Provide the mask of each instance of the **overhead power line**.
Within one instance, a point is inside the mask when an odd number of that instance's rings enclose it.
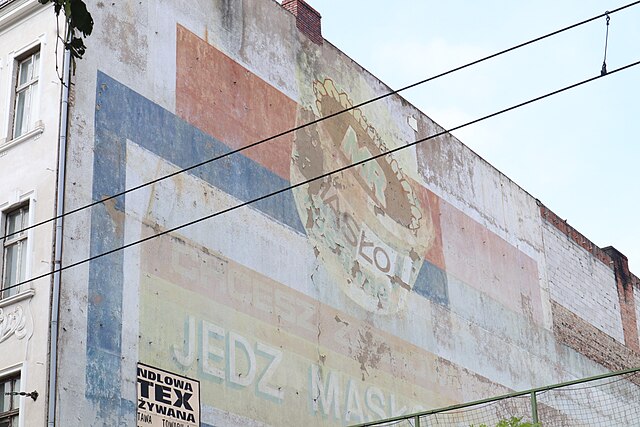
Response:
[[[296,188],[363,164],[424,142],[497,116],[586,84],[636,66],[640,64],[640,60],[608,72],[607,74],[601,74],[531,99],[454,127],[400,146],[322,174],[315,177],[247,201],[168,229],[142,239],[134,241],[118,247],[53,270],[49,272],[5,288],[5,291],[51,275],[83,264],[145,242],[195,224],[230,212]]]
[[[639,4],[640,0],[631,3],[562,28],[479,59],[408,85],[396,90],[383,94],[347,108],[289,129],[274,135],[233,150],[149,181],[92,202],[43,221],[36,223],[16,232],[4,235],[2,239],[46,224],[67,216],[81,211],[140,189],[224,158],[255,147],[323,121],[383,99],[400,93],[437,79],[530,45],[578,27],[601,18],[610,16],[615,13]]]

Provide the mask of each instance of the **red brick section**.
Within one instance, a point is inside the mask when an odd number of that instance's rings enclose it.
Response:
[[[282,6],[296,16],[296,27],[313,42],[322,46],[324,40],[321,33],[321,15],[303,0],[282,0]]]
[[[640,354],[625,346],[559,304],[552,300],[553,328],[557,340],[612,371],[634,368],[640,366]]]
[[[542,218],[555,227],[606,265],[613,269],[617,285],[625,344],[630,349],[640,355],[640,345],[634,295],[634,288],[640,289],[640,280],[629,271],[627,257],[612,247],[600,248],[568,224],[540,202],[538,202]],[[554,314],[554,328],[556,320]],[[608,337],[609,336],[601,332],[600,333]]]

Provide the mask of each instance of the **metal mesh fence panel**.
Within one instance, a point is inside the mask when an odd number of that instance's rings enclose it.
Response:
[[[467,427],[471,426],[478,427],[484,425],[493,426],[502,420],[510,419],[515,416],[519,418],[524,416],[523,421],[528,420],[530,421],[531,407],[530,401],[528,396],[500,400],[480,405],[476,405],[456,410],[437,413],[423,417],[424,421],[421,419],[420,426],[445,427]]]
[[[391,420],[363,424],[359,426],[436,427],[515,427],[535,425],[542,427],[619,427],[640,426],[640,370],[630,370],[624,372],[542,388],[467,404],[417,414]],[[534,424],[534,411],[539,424]]]
[[[628,374],[549,390],[537,394],[539,419],[542,426],[557,427],[601,427],[617,427],[640,426],[640,373],[636,372]]]

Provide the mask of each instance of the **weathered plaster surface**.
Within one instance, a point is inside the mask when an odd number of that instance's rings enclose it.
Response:
[[[399,96],[326,119],[333,113],[390,90],[330,44],[315,45],[298,32],[291,14],[272,1],[202,1],[161,5],[134,1],[98,8],[96,48],[109,46],[102,56],[90,54],[77,76],[72,135],[69,205],[76,207],[218,156],[223,158],[99,205],[69,221],[65,255],[68,262],[104,252],[205,217],[210,218],[68,272],[63,298],[61,377],[61,418],[74,417],[80,424],[132,422],[135,415],[135,365],[139,361],[201,380],[203,421],[208,425],[340,425],[456,403],[598,373],[606,368],[593,354],[568,344],[562,324],[576,315],[620,344],[614,305],[602,299],[602,316],[571,306],[571,297],[561,298],[563,291],[577,292],[572,281],[559,281],[564,243],[543,226],[537,201],[450,135],[308,183],[304,181],[442,130]],[[318,118],[324,120],[240,153],[227,153]],[[217,216],[219,212],[292,185],[296,188]],[[106,23],[127,36],[108,43]],[[127,31],[139,13],[142,25]],[[571,260],[573,270],[584,271],[579,262]]]

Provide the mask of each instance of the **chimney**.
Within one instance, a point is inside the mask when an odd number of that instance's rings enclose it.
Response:
[[[612,246],[603,248],[603,251],[610,256],[614,272],[614,276],[617,283],[618,298],[619,302],[623,333],[624,343],[630,349],[640,352],[640,340],[638,336],[638,314],[636,311],[636,306],[634,294],[634,284],[637,284],[638,280],[629,270],[627,257]]]
[[[321,33],[321,15],[303,0],[282,0],[282,6],[287,10],[296,16],[296,27],[313,42],[319,45],[322,45],[324,40]]]

